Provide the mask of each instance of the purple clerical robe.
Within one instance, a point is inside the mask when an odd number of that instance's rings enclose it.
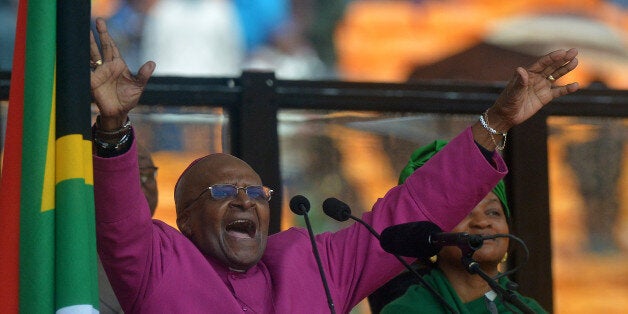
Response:
[[[312,252],[307,230],[300,228],[293,228],[270,236],[263,257],[256,266],[243,273],[230,270],[211,258],[202,254],[191,241],[174,228],[157,220],[152,220],[147,203],[140,187],[135,142],[126,154],[110,158],[94,157],[94,186],[96,201],[97,241],[100,258],[122,306],[126,313],[313,313],[330,313],[329,307],[316,262]],[[493,154],[493,160],[489,161],[484,157],[473,140],[469,127],[406,180],[404,184],[393,188],[373,205],[372,211],[365,213],[362,218],[378,232],[391,225],[413,221],[430,220],[447,232],[458,224],[508,171],[499,154]],[[396,258],[382,250],[377,240],[361,224],[355,224],[334,233],[327,232],[317,235],[316,240],[336,312],[347,313],[366,296],[400,272],[404,267]]]

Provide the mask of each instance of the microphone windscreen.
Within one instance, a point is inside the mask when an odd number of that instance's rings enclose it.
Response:
[[[327,198],[323,203],[323,210],[325,214],[334,219],[338,221],[345,221],[349,219],[351,215],[351,210],[347,204],[335,198]]]
[[[303,215],[307,213],[310,209],[310,203],[308,199],[304,196],[300,195],[295,195],[290,201],[290,202],[289,206],[292,212],[298,215]]]
[[[380,241],[380,245],[385,251],[389,253],[407,257],[427,258],[436,254],[440,251],[441,247],[433,245],[429,242],[430,235],[443,231],[435,224],[428,221],[419,221],[390,226],[382,231]]]

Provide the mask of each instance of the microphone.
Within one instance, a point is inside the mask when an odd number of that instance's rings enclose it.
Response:
[[[441,250],[443,246],[458,246],[463,253],[462,262],[470,273],[477,274],[485,280],[493,290],[499,294],[504,300],[514,305],[524,313],[535,313],[525,303],[521,301],[513,291],[503,288],[492,278],[482,271],[478,263],[471,258],[474,252],[483,246],[484,237],[479,235],[473,235],[466,233],[443,233],[441,229],[434,223],[427,221],[419,221],[391,226],[383,230],[381,235],[380,244],[385,251],[390,253],[408,257],[416,257],[420,258],[433,256]],[[494,236],[490,236],[486,238],[494,238]]]
[[[334,219],[341,222],[351,219],[361,224],[376,238],[381,242],[383,234],[381,235],[368,224],[361,219],[352,215],[350,208],[347,204],[335,198],[327,198],[323,203],[323,210],[325,214]],[[421,284],[433,294],[440,303],[452,313],[459,313],[451,307],[437,291],[425,281],[419,273],[405,260],[398,254],[385,250],[389,253],[396,257],[399,262],[405,266],[405,268],[416,276]]]
[[[289,207],[293,213],[304,216],[305,222],[309,233],[310,241],[312,246],[312,250],[316,260],[318,268],[325,291],[329,308],[332,314],[335,314],[335,310],[333,302],[320,257],[314,237],[313,231],[309,220],[308,213],[310,209],[310,203],[308,199],[304,196],[300,195],[295,195],[290,201]]]
[[[466,233],[443,233],[441,229],[434,223],[427,221],[420,221],[391,226],[383,230],[381,236],[380,243],[383,249],[387,252],[408,257],[426,258],[435,255],[441,250],[443,246],[456,246],[460,248],[463,253],[471,255],[483,245],[484,238],[479,235],[473,235]]]
[[[323,210],[325,214],[338,221],[342,222],[348,220],[351,216],[351,210],[347,204],[335,198],[327,198],[323,203]]]
[[[289,206],[292,212],[298,215],[305,215],[309,212],[310,208],[310,203],[308,199],[304,196],[300,195],[296,195],[291,199],[290,204]]]
[[[374,235],[379,241],[380,235],[368,224],[359,218],[352,215],[351,210],[347,204],[335,198],[327,198],[323,203],[323,210],[325,214],[334,219],[340,222],[343,222],[349,219],[356,221],[366,227],[370,233]]]

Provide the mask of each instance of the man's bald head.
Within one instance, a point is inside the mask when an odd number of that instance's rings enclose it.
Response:
[[[213,153],[194,160],[183,172],[179,178],[175,186],[174,196],[177,215],[184,209],[189,206],[192,201],[210,185],[209,180],[212,174],[230,165],[253,172],[259,178],[256,172],[244,161],[232,155],[221,153]]]
[[[270,215],[268,197],[261,197],[253,191],[259,191],[262,181],[258,174],[243,160],[227,154],[213,154],[195,160],[181,175],[175,187],[175,202],[177,213],[177,225],[180,231],[194,243],[202,253],[223,263],[228,267],[235,270],[246,270],[254,266],[261,258],[265,250],[267,240]],[[253,189],[249,195],[249,186]]]

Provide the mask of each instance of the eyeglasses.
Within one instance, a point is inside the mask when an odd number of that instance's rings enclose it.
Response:
[[[141,167],[139,168],[140,174],[140,179],[142,184],[145,184],[149,179],[156,180],[156,178],[158,167],[153,166],[150,166],[146,167]]]
[[[207,188],[211,193],[212,198],[219,200],[236,197],[239,191],[240,190],[244,190],[248,197],[260,201],[270,201],[273,191],[273,190],[267,187],[259,185],[241,187],[231,184],[216,184]]]

